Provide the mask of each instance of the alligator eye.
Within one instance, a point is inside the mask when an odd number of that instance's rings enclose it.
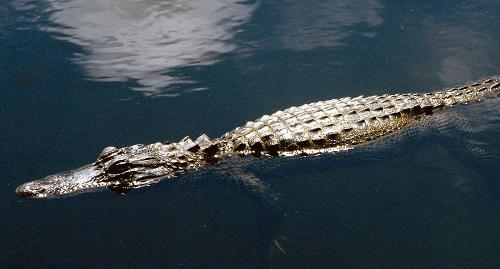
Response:
[[[116,147],[110,146],[105,148],[104,148],[100,155],[99,156],[100,158],[104,158],[117,151],[118,149]]]

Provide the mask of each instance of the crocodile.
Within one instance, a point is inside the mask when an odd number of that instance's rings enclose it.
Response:
[[[185,173],[216,164],[223,158],[239,158],[248,156],[261,157],[309,155],[345,151],[366,143],[380,139],[405,128],[437,111],[451,107],[482,101],[486,99],[500,96],[500,76],[494,76],[487,79],[471,82],[464,85],[427,93],[388,94],[376,96],[367,96],[349,97],[311,103],[282,110],[247,123],[215,139],[211,139],[204,134],[194,140],[187,136],[177,143],[161,142],[147,145],[139,144],[121,148],[107,147],[102,151],[95,162],[74,170],[57,174],[22,184],[15,190],[19,195],[32,198],[46,198],[57,197],[107,188],[118,193],[126,193],[130,190],[154,184],[162,180],[175,178]]]

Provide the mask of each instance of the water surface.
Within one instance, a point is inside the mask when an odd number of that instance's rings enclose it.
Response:
[[[500,264],[500,180],[498,167],[500,152],[500,102],[496,101],[459,108],[417,128],[394,143],[369,153],[264,163],[254,169],[278,193],[286,218],[267,224],[275,226],[275,235],[286,253],[262,241],[258,203],[237,186],[208,173],[203,180],[186,183],[167,182],[120,197],[108,191],[48,201],[26,200],[14,194],[16,186],[26,181],[83,165],[94,160],[104,147],[180,139],[186,135],[196,137],[204,132],[214,138],[259,116],[291,106],[339,97],[404,92],[423,92],[500,73],[500,4],[496,1],[408,1],[366,0],[307,3],[303,1],[193,1],[127,1],[107,0],[94,3],[80,0],[11,1],[0,3],[0,210],[3,219],[0,228],[0,268],[172,268],[253,268],[257,267],[294,268],[497,268]]]

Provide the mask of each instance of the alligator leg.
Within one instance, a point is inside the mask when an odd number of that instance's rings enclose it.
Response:
[[[258,220],[258,231],[261,238],[261,243],[259,247],[259,251],[258,256],[262,258],[265,263],[269,262],[270,254],[276,252],[286,255],[286,251],[280,242],[287,239],[279,235],[279,231],[281,228],[286,215],[280,197],[280,195],[270,188],[269,185],[250,172],[244,171],[240,168],[233,168],[228,174],[229,178],[236,183],[240,190],[247,194],[251,199],[255,201],[258,206],[259,211]]]

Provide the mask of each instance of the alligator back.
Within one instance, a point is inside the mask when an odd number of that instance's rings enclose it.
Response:
[[[399,94],[376,96],[335,99],[307,104],[299,107],[292,107],[260,118],[254,121],[248,122],[242,127],[237,128],[218,139],[224,146],[224,153],[235,153],[239,155],[287,155],[312,154],[344,150],[361,143],[369,141],[396,131],[421,118],[443,108],[473,102],[481,101],[485,98],[494,97],[500,92],[500,76],[485,80],[477,81],[458,88],[451,88],[431,93]]]
[[[225,156],[240,155],[299,155],[346,150],[356,145],[373,140],[401,129],[437,110],[456,105],[479,101],[500,95],[500,76],[471,83],[467,85],[431,93],[417,94],[400,94],[336,99],[308,104],[298,107],[294,107],[262,117],[213,140],[204,134],[194,141],[187,137],[177,143],[164,142],[147,145],[140,144],[122,148],[107,147],[95,162],[74,170],[49,176],[20,185],[15,191],[22,196],[34,198],[45,198],[56,197],[103,188],[108,188],[120,193],[125,193],[131,189],[147,186],[167,178],[173,178],[192,170],[216,163]],[[246,178],[246,185],[261,186],[255,178]]]

